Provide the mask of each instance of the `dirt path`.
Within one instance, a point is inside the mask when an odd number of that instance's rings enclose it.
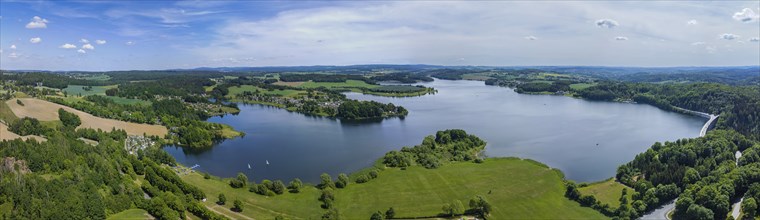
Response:
[[[113,128],[120,129],[124,129],[129,135],[155,135],[162,137],[168,133],[166,127],[158,125],[141,124],[121,121],[112,119],[107,119],[94,116],[88,113],[77,110],[70,107],[34,98],[19,98],[23,105],[18,104],[16,99],[8,100],[6,103],[14,114],[20,118],[26,117],[35,118],[41,121],[52,121],[59,120],[58,115],[58,109],[63,109],[66,111],[71,112],[79,116],[83,123],[77,128],[84,128],[101,129],[105,131],[109,131]]]
[[[210,210],[216,213],[228,217],[226,218],[235,219],[241,219],[254,220],[254,219],[237,213],[231,212],[235,215],[239,217],[240,218],[236,218],[222,212],[228,212],[225,207],[217,205],[209,206],[207,205],[206,207]],[[219,208],[225,211],[219,211],[218,208]]]

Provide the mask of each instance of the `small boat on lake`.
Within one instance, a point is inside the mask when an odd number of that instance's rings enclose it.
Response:
[[[248,169],[252,169],[250,164],[248,164]]]
[[[269,165],[268,159],[267,161],[266,159],[266,164]]]

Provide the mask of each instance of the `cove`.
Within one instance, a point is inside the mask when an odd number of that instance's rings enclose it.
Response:
[[[222,177],[232,177],[243,171],[251,180],[280,179],[286,182],[297,177],[308,182],[317,182],[321,173],[325,172],[335,176],[340,172],[348,173],[369,166],[388,151],[419,144],[424,137],[440,130],[459,128],[478,136],[488,142],[485,153],[488,157],[517,157],[533,159],[561,170],[568,179],[583,182],[598,181],[614,176],[618,166],[632,160],[637,154],[647,150],[654,142],[674,141],[681,138],[697,137],[703,124],[708,119],[664,111],[650,105],[591,101],[561,96],[517,94],[508,88],[484,85],[482,81],[454,81],[438,79],[432,82],[419,84],[439,90],[437,94],[407,98],[396,98],[347,93],[348,98],[392,103],[406,107],[409,112],[407,117],[368,121],[350,121],[310,116],[266,106],[240,104],[240,114],[209,118],[211,122],[228,124],[246,133],[245,137],[222,141],[212,148],[203,150],[189,150],[171,146],[163,148],[185,166],[199,165],[198,170]]]

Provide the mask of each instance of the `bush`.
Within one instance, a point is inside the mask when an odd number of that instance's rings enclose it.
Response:
[[[358,183],[365,183],[369,181],[369,179],[367,175],[360,175],[356,178],[355,182]]]

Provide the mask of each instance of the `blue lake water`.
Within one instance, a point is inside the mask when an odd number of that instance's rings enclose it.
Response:
[[[389,151],[419,144],[424,137],[443,129],[460,128],[487,141],[486,155],[491,157],[512,156],[533,159],[562,170],[568,179],[584,182],[601,180],[614,176],[616,167],[633,159],[635,155],[644,151],[657,141],[674,141],[680,138],[697,137],[706,119],[664,111],[650,105],[591,101],[561,96],[517,94],[508,88],[484,85],[482,81],[459,81],[438,80],[422,85],[437,88],[438,94],[407,98],[394,98],[348,93],[349,98],[393,103],[409,109],[408,117],[373,121],[353,122],[321,117],[315,117],[261,105],[240,105],[241,114],[212,118],[208,121],[232,125],[235,129],[247,133],[245,137],[224,141],[207,150],[193,151],[175,147],[163,148],[181,163],[190,166],[197,164],[201,165],[198,169],[216,176],[231,177],[241,171],[257,182],[263,179],[281,179],[287,182],[294,178],[315,183],[323,172],[335,175],[342,172],[348,173],[368,166]]]

